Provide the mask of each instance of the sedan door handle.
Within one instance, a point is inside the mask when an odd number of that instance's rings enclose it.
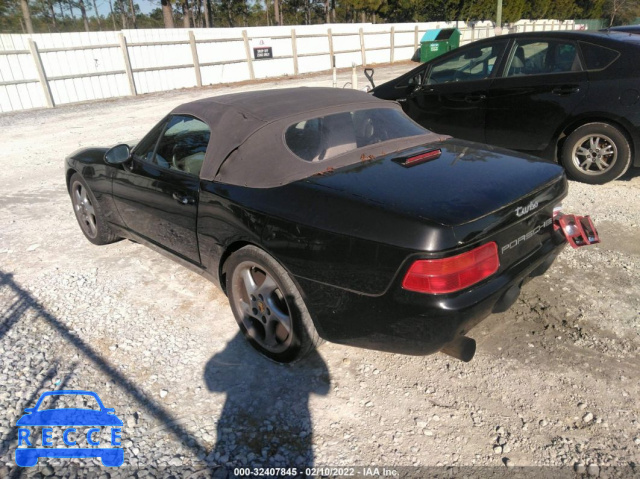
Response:
[[[553,94],[562,96],[564,95],[568,95],[579,92],[580,88],[577,86],[560,86],[562,87],[557,87],[552,90]]]
[[[468,103],[475,103],[480,102],[486,99],[486,95],[482,94],[470,94],[465,97],[465,101]]]
[[[177,201],[177,202],[181,204],[186,205],[193,202],[193,198],[190,197],[186,195],[180,195],[179,193],[175,192],[172,195],[173,199]]]

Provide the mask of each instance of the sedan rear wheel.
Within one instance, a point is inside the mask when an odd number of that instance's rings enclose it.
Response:
[[[302,298],[293,282],[282,266],[265,252],[253,246],[247,246],[234,253],[225,264],[229,299],[236,320],[243,334],[254,348],[267,357],[275,361],[287,363],[301,359],[319,345],[321,341],[318,335]]]
[[[626,172],[631,162],[631,153],[629,143],[625,135],[614,126],[604,123],[589,123],[578,128],[566,138],[562,151],[562,162],[569,176],[579,181],[592,184],[602,184],[616,179]]]
[[[109,227],[93,194],[84,180],[79,174],[75,173],[70,180],[70,189],[69,191],[75,215],[82,231],[87,239],[91,242],[97,245],[109,244],[119,239],[112,231]]]

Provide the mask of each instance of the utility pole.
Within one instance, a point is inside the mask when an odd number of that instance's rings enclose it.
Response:
[[[502,0],[498,0],[497,3],[497,10],[496,27],[501,29],[502,25]]]

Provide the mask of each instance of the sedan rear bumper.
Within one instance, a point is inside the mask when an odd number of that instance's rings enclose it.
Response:
[[[504,312],[511,307],[519,295],[522,286],[531,278],[543,274],[551,265],[567,242],[557,231],[552,238],[505,271],[463,292],[444,295],[432,295],[410,292],[401,288],[401,278],[397,278],[387,292],[380,296],[368,296],[300,278],[296,278],[304,295],[307,306],[320,336],[329,341],[364,348],[411,355],[428,355],[439,351],[458,336],[463,335],[492,313]]]

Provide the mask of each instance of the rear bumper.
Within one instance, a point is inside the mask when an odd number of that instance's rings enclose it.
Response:
[[[463,292],[446,295],[429,295],[402,290],[399,277],[384,295],[372,297],[355,293],[301,278],[296,278],[304,294],[306,303],[320,335],[328,341],[364,348],[413,355],[428,355],[438,351],[457,336],[467,332],[492,313],[504,312],[515,302],[523,285],[531,278],[544,273],[551,265],[567,242],[560,233],[555,233],[552,238],[505,271]]]

